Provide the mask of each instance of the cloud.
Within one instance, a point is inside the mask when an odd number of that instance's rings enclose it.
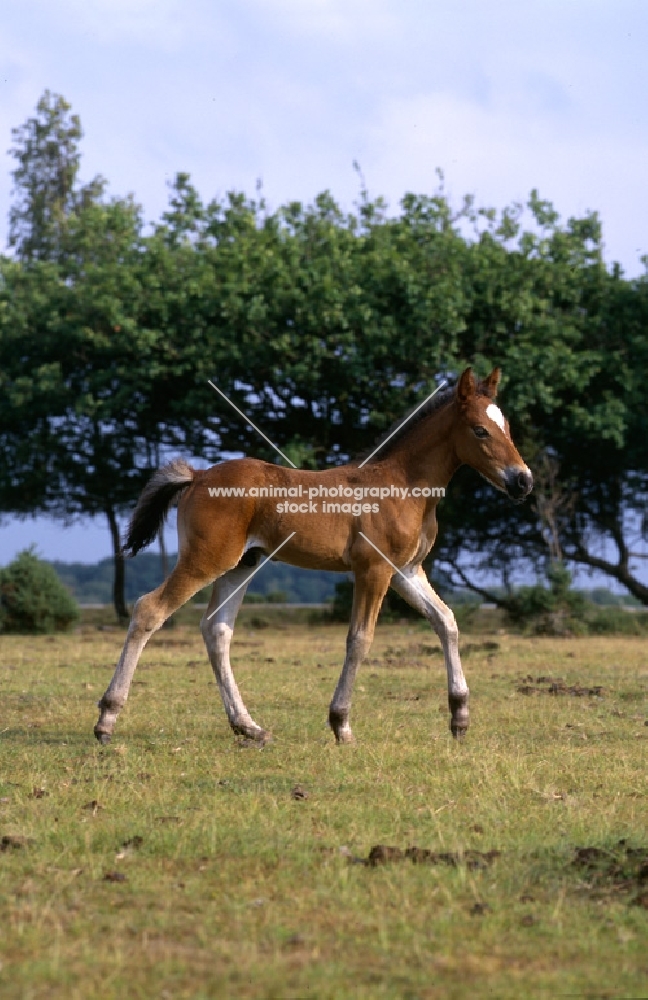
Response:
[[[537,188],[565,215],[578,215],[594,209],[602,215],[609,259],[620,259],[629,271],[637,274],[639,252],[645,253],[648,212],[643,202],[636,202],[648,156],[648,141],[641,135],[627,134],[624,140],[610,142],[605,132],[593,137],[587,129],[573,127],[578,111],[560,95],[547,99],[532,86],[526,97],[519,93],[514,102],[493,100],[487,108],[451,93],[426,94],[387,102],[369,131],[368,162],[369,186],[396,199],[401,191],[430,192],[435,186],[435,169],[440,168],[445,172],[448,190],[457,203],[465,193],[475,193],[479,204],[501,207],[514,201],[525,201],[532,188]],[[564,117],[553,112],[556,98]]]
[[[188,19],[182,15],[187,10],[181,0],[56,0],[55,4],[50,0],[21,0],[22,22],[31,17],[36,25],[39,21],[65,25],[63,34],[70,38],[83,36],[86,45],[104,45],[116,43],[128,46],[135,43],[148,49],[155,48],[169,52],[176,51],[188,42]],[[116,64],[115,73],[120,70]]]
[[[406,0],[192,0],[22,0],[5,11],[0,53],[7,68],[0,93],[0,128],[8,148],[11,128],[27,119],[45,87],[66,95],[84,125],[82,177],[104,173],[116,194],[132,190],[144,203],[147,218],[156,218],[166,205],[165,181],[178,170],[189,170],[205,199],[233,187],[252,192],[256,177],[263,177],[269,201],[307,200],[326,187],[349,208],[359,191],[351,162],[359,160],[371,192],[387,194],[394,207],[406,189],[429,191],[436,186],[435,167],[444,167],[449,188],[459,196],[474,190],[481,201],[501,206],[526,196],[535,185],[566,214],[600,208],[612,246],[629,243],[615,254],[632,263],[648,226],[640,164],[645,161],[648,108],[644,98],[648,72],[641,42],[648,17],[633,0],[617,0],[614,6],[582,0],[502,1],[494,6],[473,0]],[[0,215],[7,214],[10,160],[0,162]]]
[[[272,25],[273,32],[315,38],[321,43],[335,44],[347,47],[362,41],[368,43],[378,38],[394,38],[394,33],[400,35],[404,25],[403,11],[387,0],[237,0],[254,18],[260,18],[267,26]]]

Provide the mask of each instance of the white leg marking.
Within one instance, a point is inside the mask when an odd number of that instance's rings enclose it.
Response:
[[[434,591],[421,567],[403,569],[402,575],[394,575],[390,584],[408,603],[423,614],[432,625],[439,636],[442,644],[447,674],[449,702],[453,717],[452,730],[461,730],[467,728],[468,714],[467,704],[469,692],[460,660],[458,640],[459,634],[453,612]]]
[[[246,581],[252,571],[252,567],[241,567],[229,571],[215,582],[209,606],[201,621],[201,629],[218,686],[231,727],[237,732],[256,739],[264,738],[265,732],[252,719],[244,703],[234,677],[230,662],[229,653],[236,618],[247,588],[240,585]],[[217,608],[226,601],[214,615],[212,609]]]
[[[155,591],[141,597],[135,604],[125,643],[119,660],[109,686],[99,702],[100,716],[94,730],[95,736],[103,742],[107,742],[112,734],[117,718],[127,699],[135,670],[140,656],[148,640],[162,625],[166,617],[159,600],[159,593]]]
[[[214,578],[203,574],[196,576],[186,564],[182,551],[178,563],[167,579],[155,590],[143,596],[136,602],[123,651],[109,686],[99,703],[100,715],[94,730],[96,737],[103,743],[110,739],[117,717],[127,698],[133,675],[140,655],[147,641],[153,633],[159,629],[166,619],[204,586]]]

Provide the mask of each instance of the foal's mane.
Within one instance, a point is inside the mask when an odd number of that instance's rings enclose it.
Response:
[[[404,416],[399,418],[382,434],[378,437],[371,448],[367,449],[353,460],[353,464],[359,462],[379,446],[384,441],[390,437],[388,443],[381,447],[378,455],[367,464],[381,460],[391,454],[407,435],[424,420],[443,408],[455,397],[456,386],[452,385],[438,392],[421,407],[413,417],[408,416],[416,409],[417,404],[411,407]]]

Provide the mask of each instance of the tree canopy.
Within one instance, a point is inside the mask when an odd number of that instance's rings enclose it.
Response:
[[[475,571],[487,568],[507,582],[522,565],[541,570],[549,560],[590,567],[611,575],[646,604],[648,591],[637,570],[637,545],[647,538],[646,500],[648,491],[647,404],[642,379],[648,363],[648,282],[629,279],[603,262],[601,223],[595,214],[562,222],[553,207],[533,191],[527,204],[498,211],[477,209],[469,197],[454,211],[442,187],[430,195],[407,194],[395,215],[362,190],[355,212],[344,212],[326,191],[309,206],[294,202],[271,212],[263,200],[235,192],[205,204],[184,172],[171,185],[168,211],[148,231],[132,198],[108,198],[101,177],[84,186],[79,182],[81,125],[62,97],[45,92],[34,117],[14,132],[14,201],[9,219],[13,256],[0,259],[0,435],[6,460],[0,473],[0,511],[24,515],[43,512],[69,520],[101,513],[110,525],[117,568],[115,599],[119,614],[126,614],[118,527],[154,467],[170,452],[216,461],[224,455],[243,452],[275,461],[277,455],[208,386],[213,379],[298,465],[318,468],[344,461],[369,446],[381,432],[445,378],[471,363],[482,375],[496,363],[503,369],[502,400],[516,440],[536,475],[535,499],[521,508],[510,506],[466,469],[456,478],[441,510],[441,534],[433,557],[465,583],[476,584]]]

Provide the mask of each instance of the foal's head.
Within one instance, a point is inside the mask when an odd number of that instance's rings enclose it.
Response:
[[[500,374],[500,370],[496,367],[482,382],[476,382],[471,368],[467,368],[458,381],[456,396],[460,417],[454,438],[457,455],[461,462],[470,465],[497,488],[505,492],[514,500],[523,500],[531,490],[533,485],[532,474],[524,462],[511,439],[508,422],[495,403]]]

